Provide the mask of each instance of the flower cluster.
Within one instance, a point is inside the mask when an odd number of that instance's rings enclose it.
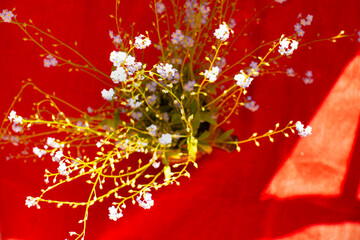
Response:
[[[282,55],[286,54],[287,56],[292,54],[298,47],[298,42],[295,40],[290,40],[287,38],[282,38],[280,41],[280,46],[278,52]]]
[[[171,64],[167,63],[165,65],[162,63],[160,63],[155,66],[158,74],[163,78],[166,79],[171,80],[176,76],[177,70]]]
[[[160,1],[158,2],[157,2],[156,6],[156,10],[158,14],[162,14],[164,11],[166,9],[164,4]]]
[[[110,207],[108,208],[109,212],[109,219],[114,220],[112,221],[116,221],[120,218],[124,216],[123,215],[120,211],[119,213],[118,210],[115,206]]]
[[[115,92],[113,88],[108,89],[110,90],[103,89],[101,93],[103,98],[108,101],[111,101],[113,99]]]
[[[297,121],[295,125],[297,132],[298,130],[298,135],[300,135],[302,137],[306,137],[312,134],[312,128],[309,126],[308,125],[305,129],[304,126],[300,121]]]
[[[295,77],[296,76],[294,71],[293,68],[288,68],[286,71],[287,76],[291,77]]]
[[[0,14],[0,16],[4,22],[10,23],[12,19],[15,15],[12,13],[13,12],[6,9]]]
[[[150,209],[154,204],[154,200],[152,200],[152,194],[147,192],[145,192],[142,196],[141,192],[140,195],[136,198],[138,199],[136,199],[139,204],[139,206],[140,206],[145,209]],[[141,200],[141,198],[143,195],[143,200]]]
[[[311,25],[312,19],[313,21],[313,16],[309,14],[306,18],[302,19],[300,19],[300,22],[294,25],[294,28],[298,36],[300,37],[304,36],[304,32],[305,33],[303,29],[302,30],[302,26],[307,26]],[[298,16],[301,17],[301,14]]]
[[[171,144],[172,140],[172,138],[171,134],[167,133],[165,134],[161,134],[163,135],[159,138],[159,142],[162,146],[163,145]]]
[[[57,59],[51,55],[49,55],[45,58],[44,59],[44,67],[47,67],[48,68],[52,66],[56,66],[58,63]]]
[[[247,102],[244,103],[244,107],[253,112],[257,111],[259,109],[259,105],[257,104],[256,103],[254,100],[252,100],[251,96],[248,96],[247,98]]]
[[[147,37],[143,36],[145,35],[140,34],[139,36],[135,37],[135,42],[134,47],[137,49],[144,49],[149,46],[151,45],[151,40]]]
[[[230,31],[232,31],[228,26],[226,23],[221,23],[223,24],[220,24],[218,29],[215,30],[214,35],[216,38],[222,41],[226,41],[229,37],[230,33]]]
[[[236,84],[242,88],[248,88],[250,85],[253,79],[253,78],[249,76],[241,70],[240,73],[240,74],[235,75],[234,78],[236,82]]]
[[[205,77],[210,81],[208,82],[215,82],[217,79],[217,77],[220,71],[219,67],[212,67],[211,70],[205,70],[205,74],[204,72]]]
[[[308,70],[310,71],[308,71],[305,73],[305,77],[303,77],[303,81],[305,84],[309,84],[313,83],[313,75],[312,71]]]
[[[122,42],[122,38],[121,40],[120,35],[114,35],[113,31],[109,30],[109,35],[111,39],[112,39],[114,43],[119,44],[123,43]]]

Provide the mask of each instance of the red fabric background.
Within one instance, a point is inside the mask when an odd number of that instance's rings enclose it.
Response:
[[[301,74],[310,69],[314,74],[314,83],[306,86],[301,80],[282,76],[257,78],[248,91],[261,107],[255,114],[243,109],[228,128],[235,127],[238,138],[247,138],[254,132],[265,132],[279,122],[283,127],[291,119],[313,124],[313,135],[305,140],[293,135],[288,139],[276,135],[274,144],[263,140],[259,149],[251,143],[243,145],[240,153],[225,153],[219,150],[199,160],[199,169],[193,169],[191,179],[183,179],[180,187],[172,186],[153,192],[155,206],[149,210],[144,210],[137,206],[130,206],[125,210],[123,218],[116,222],[109,221],[107,207],[112,203],[98,204],[90,209],[86,239],[172,239],[315,240],[329,239],[340,240],[360,240],[360,205],[359,201],[360,163],[359,117],[360,109],[360,55],[356,57],[360,44],[355,39],[340,40],[336,43],[325,42],[312,44],[311,49],[303,48],[296,51],[292,59],[282,62]],[[53,240],[69,238],[68,231],[81,229],[77,221],[82,218],[82,210],[43,204],[40,210],[25,207],[26,196],[38,196],[43,185],[43,171],[50,163],[35,163],[4,159],[12,152],[7,149],[0,153],[0,239]],[[114,1],[72,0],[53,1],[0,0],[0,10],[17,8],[16,13],[20,22],[30,19],[41,29],[50,28],[55,36],[67,43],[79,42],[78,50],[101,70],[110,73],[109,53],[114,49],[108,35],[108,30],[115,30],[115,24],[108,16],[114,12]],[[49,92],[55,91],[58,96],[85,110],[88,106],[97,107],[104,103],[99,92],[106,86],[81,73],[68,73],[66,69],[58,68],[45,69],[39,54],[44,53],[34,44],[22,41],[23,33],[13,25],[2,23],[0,27],[0,67],[1,71],[0,100],[0,112],[5,112],[20,88],[22,80],[30,78],[42,89]],[[357,0],[307,0],[299,1],[289,0],[262,14],[259,23],[250,25],[249,37],[244,38],[237,46],[240,50],[245,47],[254,48],[263,40],[272,40],[284,33],[292,33],[299,13],[314,15],[313,25],[305,29],[306,33],[304,40],[308,41],[319,33],[321,37],[333,36],[344,30],[348,33],[360,28],[360,5]],[[152,28],[153,17],[146,1],[124,0],[121,4],[120,13],[126,26],[136,20],[135,32],[141,32]],[[251,0],[238,2],[240,10],[235,17],[239,27],[244,23],[244,18],[250,16],[254,7],[259,9],[268,2]],[[57,196],[87,195],[86,191],[72,188],[60,190]],[[30,110],[17,105],[16,111],[25,116]],[[243,54],[241,50],[227,58],[229,63]],[[145,50],[146,57],[151,60],[153,50]],[[35,96],[28,95],[28,100]]]

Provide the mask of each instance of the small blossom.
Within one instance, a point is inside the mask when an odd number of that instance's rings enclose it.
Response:
[[[291,77],[295,77],[295,74],[293,68],[288,68],[286,71],[287,76]]]
[[[151,83],[146,84],[146,88],[147,88],[149,92],[155,92],[156,91],[157,83],[155,82],[149,82]]]
[[[195,80],[191,81],[190,81],[184,85],[184,89],[185,91],[192,92],[194,88],[195,82],[196,84]]]
[[[181,30],[177,29],[176,31],[172,33],[171,38],[171,42],[174,44],[178,44],[182,42],[184,40],[185,36],[183,35]]]
[[[148,130],[150,135],[152,136],[156,136],[157,126],[153,124],[151,125],[148,127],[147,126],[147,130]]]
[[[170,80],[176,75],[174,74],[178,71],[170,64],[166,63],[165,66],[163,63],[159,63],[161,64],[156,65],[156,68],[158,73],[161,77],[166,78]]]
[[[281,38],[280,45],[279,50],[278,50],[281,55],[287,54],[285,55],[291,55],[295,49],[296,50],[298,47],[298,42],[294,40],[291,40],[291,43],[289,39],[285,38],[283,38],[282,40]],[[290,44],[290,48],[289,46]]]
[[[103,89],[101,93],[103,98],[108,101],[111,101],[112,100],[115,93],[113,89],[114,88],[111,88],[108,90]]]
[[[256,105],[256,102],[250,98],[252,97],[250,96],[247,97],[247,102],[244,103],[244,107],[253,112],[257,111],[259,107],[259,105]]]
[[[147,100],[148,104],[152,105],[153,104],[154,104],[157,99],[156,95],[155,94],[151,94],[153,95],[147,96]]]
[[[62,150],[58,150],[57,152],[56,150],[55,156],[52,157],[52,159],[54,162],[58,162],[62,160],[61,159],[64,155],[63,156],[63,151]]]
[[[358,33],[359,39],[358,37],[358,42],[360,42],[360,30]]]
[[[229,29],[228,25],[225,23],[221,23],[223,24],[220,24],[218,29],[215,30],[214,35],[216,38],[222,41],[226,41],[229,37],[230,31],[231,31],[233,30]]]
[[[162,146],[163,145],[171,144],[172,140],[172,138],[171,134],[165,133],[167,134],[161,134],[163,135],[159,138],[159,142]]]
[[[234,29],[235,25],[236,27],[236,22],[234,18],[231,18],[229,24],[228,23],[229,28]]]
[[[10,23],[13,17],[14,17],[14,13],[13,15],[12,11],[8,11],[6,8],[0,15],[0,16],[3,20],[5,22]]]
[[[87,109],[88,114],[89,113],[93,113],[93,109],[89,106]]]
[[[276,0],[274,1],[282,4],[283,3],[287,1],[285,0]]]
[[[118,67],[124,62],[127,57],[127,54],[125,52],[117,51],[112,51],[110,55],[110,60],[113,64],[114,66]]]
[[[22,126],[20,126],[14,123],[12,126],[12,130],[17,133],[21,132],[23,130]]]
[[[99,148],[103,145],[102,142],[98,141],[96,144],[97,148]]]
[[[301,25],[298,23],[294,25],[295,31],[297,32],[302,29]]]
[[[126,81],[127,75],[125,69],[122,67],[117,67],[115,71],[112,71],[110,76],[114,83],[117,84],[120,82],[122,82]]]
[[[109,33],[110,37],[113,41],[114,42],[117,44],[120,44],[122,42],[122,38],[121,40],[120,35],[115,35],[117,36],[114,35],[113,31],[110,30]]]
[[[210,71],[206,70],[205,71],[204,75],[208,80],[209,78],[209,82],[215,82],[217,79],[217,75],[218,75],[220,70],[219,67],[212,67]]]
[[[142,202],[141,198],[142,196],[140,192],[140,196],[137,197],[137,202],[138,200],[139,206],[140,206],[145,209],[150,209],[154,204],[154,200],[152,200],[152,194],[147,192],[143,195],[144,200]]]
[[[55,138],[48,137],[47,140],[46,144],[49,146],[53,147],[53,148],[57,149],[61,147],[59,143],[55,140]]]
[[[313,75],[312,71],[308,70],[305,74],[305,78],[304,76],[303,81],[305,84],[309,84],[313,83]]]
[[[38,203],[37,198],[35,198],[28,196],[26,200],[25,205],[29,208],[33,206],[38,205]]]
[[[9,115],[8,118],[11,121],[9,122],[13,122],[15,124],[22,124],[23,119],[20,115],[19,117],[14,110],[12,110]]]
[[[109,210],[109,219],[116,221],[120,218],[124,216],[123,215],[120,211],[119,213],[118,210],[115,206],[110,207],[108,208]]]
[[[39,157],[40,158],[47,153],[46,150],[40,149],[38,147],[34,147],[33,149],[33,153]]]
[[[56,66],[58,63],[57,59],[51,55],[49,55],[45,58],[44,59],[44,67],[47,67],[48,68],[52,66]]]
[[[304,126],[300,121],[297,121],[295,125],[297,132],[298,130],[298,135],[300,135],[302,137],[306,137],[312,134],[312,128],[309,126],[308,125],[305,129]]]
[[[133,112],[131,115],[132,118],[138,120],[140,120],[141,116],[142,118],[142,113],[140,112]]]
[[[250,65],[250,69],[247,72],[248,75],[251,76],[258,76],[259,74],[259,70],[258,63],[254,61],[252,61]]]
[[[156,6],[156,10],[158,14],[162,14],[165,9],[165,5],[160,1],[158,2],[157,2]]]
[[[234,78],[236,80],[236,84],[243,88],[248,88],[251,83],[253,79],[254,78],[252,78],[244,73],[242,69],[240,72],[240,74],[235,75]]]
[[[66,162],[61,162],[59,163],[58,172],[61,174],[59,175],[68,176],[71,172],[71,170],[67,168],[66,164],[64,163]]]
[[[151,40],[147,37],[143,36],[145,35],[140,34],[139,36],[135,37],[135,42],[134,47],[138,49],[144,49],[149,46],[151,45]]]
[[[133,98],[129,98],[131,99],[127,99],[127,105],[125,106],[128,106],[134,109],[140,107],[142,104],[142,102],[135,101],[137,100]]]

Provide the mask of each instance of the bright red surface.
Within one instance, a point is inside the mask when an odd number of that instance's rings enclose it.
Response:
[[[359,119],[360,105],[360,56],[355,57],[360,45],[356,40],[339,40],[336,44],[327,42],[313,44],[311,51],[303,48],[295,52],[293,58],[285,62],[297,72],[314,71],[314,81],[313,85],[305,85],[301,80],[282,76],[257,78],[249,89],[249,93],[261,107],[255,114],[243,109],[228,128],[235,127],[238,138],[247,138],[254,132],[265,132],[278,122],[283,126],[290,120],[300,120],[313,126],[313,135],[305,140],[292,134],[288,140],[281,136],[275,136],[275,144],[263,139],[260,149],[251,143],[243,145],[240,153],[226,153],[218,151],[199,160],[199,169],[192,170],[190,179],[183,179],[180,187],[172,186],[153,192],[155,206],[149,210],[144,210],[137,206],[130,206],[124,212],[124,218],[116,222],[109,220],[107,208],[111,202],[95,205],[90,211],[86,239],[173,239],[312,240],[360,240],[360,161]],[[0,153],[0,225],[1,239],[53,240],[69,238],[68,231],[79,230],[78,220],[82,218],[82,209],[58,208],[52,205],[41,204],[41,209],[27,208],[24,203],[27,196],[37,196],[45,185],[43,181],[43,171],[50,163],[35,163],[4,159],[11,151],[7,149]],[[107,16],[113,13],[113,1],[1,0],[0,10],[16,8],[18,20],[32,19],[35,24],[42,29],[50,28],[55,36],[67,43],[79,42],[78,50],[103,71],[110,73],[109,53],[114,49],[108,35],[108,30],[115,30],[114,22]],[[2,23],[0,27],[1,112],[5,112],[20,88],[22,80],[30,78],[41,88],[71,102],[81,109],[100,106],[103,102],[100,92],[104,85],[81,73],[68,73],[66,69],[58,68],[45,69],[39,54],[44,53],[32,43],[22,41],[23,33],[13,25]],[[299,1],[288,0],[263,14],[259,25],[253,24],[250,36],[240,42],[250,48],[257,46],[261,40],[272,40],[284,33],[292,33],[299,13],[315,15],[312,26],[305,28],[306,34],[304,40],[308,41],[319,33],[324,37],[333,36],[344,30],[348,33],[360,28],[360,5],[357,0],[341,1],[337,0]],[[146,1],[122,1],[120,11],[126,25],[136,20],[135,30],[141,32],[150,29],[153,17]],[[239,1],[240,10],[237,15],[238,30],[255,6],[258,10],[268,1]],[[86,196],[87,191],[71,188],[59,192],[56,196]],[[16,110],[24,116],[30,111],[18,104]],[[242,55],[240,50],[228,57],[228,63]],[[150,58],[154,50],[145,50],[146,57]],[[243,45],[238,44],[237,48],[242,49]],[[35,96],[28,95],[28,100]]]

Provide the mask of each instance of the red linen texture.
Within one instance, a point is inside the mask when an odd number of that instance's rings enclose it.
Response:
[[[284,74],[270,75],[256,78],[249,89],[249,94],[261,107],[254,113],[244,108],[224,128],[228,129],[235,128],[234,134],[243,139],[250,137],[254,132],[262,133],[274,128],[277,122],[283,127],[291,120],[299,120],[313,127],[313,135],[302,139],[296,134],[290,134],[290,138],[274,135],[274,143],[262,139],[259,148],[252,143],[241,145],[241,152],[226,153],[218,149],[198,160],[199,169],[191,169],[191,178],[182,179],[180,186],[172,185],[153,192],[154,205],[149,211],[130,204],[124,211],[124,217],[115,222],[108,219],[108,209],[112,200],[91,207],[87,227],[86,240],[144,239],[297,240],[360,240],[360,144],[359,127],[360,105],[360,60],[358,36],[333,42],[328,41],[314,43],[296,50],[291,59],[279,59],[280,66],[292,67],[297,73],[304,75],[307,70],[312,70],[314,77],[314,84],[305,85],[301,79],[288,77]],[[43,173],[53,162],[14,159],[6,160],[13,150],[7,149],[0,152],[0,240],[54,240],[70,238],[68,231],[80,231],[81,225],[76,222],[83,218],[83,208],[75,209],[42,203],[39,210],[25,206],[26,196],[40,196],[40,189],[45,188]],[[21,87],[22,81],[30,78],[38,87],[63,99],[84,111],[89,106],[96,108],[104,103],[100,91],[108,86],[81,72],[68,72],[67,68],[44,68],[41,48],[32,43],[23,41],[24,33],[13,24],[0,23],[0,113],[7,112],[8,108]],[[115,10],[115,1],[74,0],[0,0],[0,10],[16,8],[17,21],[32,20],[36,26],[44,30],[49,28],[54,36],[69,44],[78,43],[77,50],[104,72],[110,74],[111,66],[108,55],[115,49],[107,32],[116,28],[114,20],[109,17]],[[260,15],[258,20],[248,26],[247,34],[235,44],[237,51],[229,54],[227,60],[229,64],[242,57],[246,48],[253,49],[263,41],[270,41],[284,34],[292,34],[299,14],[312,14],[314,18],[312,25],[305,28],[304,43],[316,38],[325,38],[337,35],[342,30],[349,34],[360,31],[360,2],[356,0],[288,0],[282,4],[278,3]],[[146,0],[121,0],[119,13],[123,20],[122,29],[126,30],[129,24],[136,22],[134,33],[143,33],[149,29],[151,39],[156,39],[156,35],[150,32],[154,18]],[[239,9],[235,16],[237,24],[234,31],[240,31],[246,19],[252,16],[255,8],[259,10],[271,1],[239,0],[237,4]],[[68,197],[87,198],[88,190],[73,185],[56,191],[50,196],[64,200]],[[16,104],[15,110],[23,117],[31,113],[31,102],[39,96],[28,90],[21,103]],[[152,64],[156,62],[157,51],[153,46],[145,50],[145,59]]]

